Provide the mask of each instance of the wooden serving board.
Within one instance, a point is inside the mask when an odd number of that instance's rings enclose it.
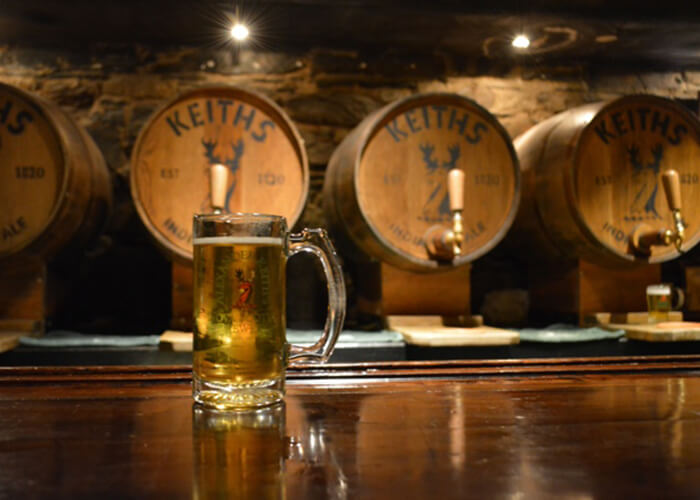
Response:
[[[451,327],[406,327],[395,328],[395,330],[402,334],[406,343],[414,345],[434,347],[447,346],[485,346],[519,344],[519,334],[514,331],[485,326],[469,328]]]
[[[177,331],[171,330],[165,330],[160,338],[159,350],[182,352],[192,352],[193,348],[193,336],[192,332]]]
[[[646,325],[620,324],[612,324],[605,325],[606,328],[624,330],[627,337],[631,339],[643,341],[657,342],[695,341],[700,339],[700,323],[695,322],[673,321]]]
[[[519,343],[519,333],[514,331],[480,325],[472,327],[450,327],[444,325],[444,319],[439,316],[388,316],[387,321],[389,328],[402,334],[406,343],[414,345],[435,347],[446,346],[467,346],[506,345]],[[477,321],[482,319],[479,317],[475,317]]]
[[[12,350],[17,346],[19,342],[19,338],[28,334],[25,332],[0,332],[0,353]]]
[[[583,323],[592,325],[627,324],[641,325],[645,326],[649,325],[649,317],[648,312],[635,312],[619,313],[599,312],[586,317]],[[668,314],[668,321],[673,322],[683,322],[683,311],[670,311]]]
[[[20,337],[29,336],[40,336],[43,332],[44,324],[42,320],[22,319],[0,319],[0,353],[14,349],[18,345]]]

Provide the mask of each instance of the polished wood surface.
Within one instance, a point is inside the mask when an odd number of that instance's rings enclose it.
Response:
[[[687,265],[684,269],[686,299],[685,310],[691,313],[697,319],[697,313],[700,312],[700,266],[692,265]]]
[[[407,271],[395,267],[385,263],[381,263],[381,292],[382,298],[381,305],[384,315],[441,315],[452,316],[469,315],[471,311],[471,294],[470,285],[471,265],[467,264],[450,268],[443,272],[437,273],[423,273]]]
[[[700,483],[700,356],[678,356],[640,359],[531,361],[512,362],[509,368],[498,362],[392,363],[305,368],[291,372],[285,407],[251,416],[209,413],[193,408],[187,367],[46,368],[0,369],[0,498],[78,498],[104,496],[112,498],[679,498],[697,498]]]
[[[0,331],[21,331],[34,330],[35,324],[39,325],[38,331],[43,332],[45,319],[48,314],[48,268],[43,258],[33,257],[28,257],[21,259],[14,259],[9,263],[0,263],[0,275],[2,279],[0,286],[0,325]],[[25,323],[21,327],[18,323]]]

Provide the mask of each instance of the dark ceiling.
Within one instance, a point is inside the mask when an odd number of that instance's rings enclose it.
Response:
[[[358,50],[393,48],[417,51],[442,51],[461,56],[526,63],[530,61],[555,63],[578,61],[611,65],[626,63],[653,67],[700,68],[700,2],[672,0],[659,2],[584,0],[493,0],[489,2],[440,1],[356,0],[259,0],[238,3],[241,16],[249,20],[254,34],[253,47],[273,51],[319,47]],[[226,30],[234,11],[233,3],[207,0],[123,0],[119,1],[87,0],[54,1],[50,0],[0,1],[0,43],[38,47],[81,46],[91,43],[143,43],[157,45],[190,45],[211,48],[226,44]],[[533,40],[533,46],[526,52],[515,53],[509,43],[513,35],[524,30]]]

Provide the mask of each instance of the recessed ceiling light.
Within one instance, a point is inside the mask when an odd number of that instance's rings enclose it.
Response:
[[[249,30],[247,26],[239,22],[237,22],[231,29],[231,34],[232,38],[238,41],[242,41],[248,38],[249,34]]]
[[[529,47],[530,46],[530,42],[529,38],[525,35],[521,34],[517,36],[512,40],[512,46],[519,49],[525,49]]]

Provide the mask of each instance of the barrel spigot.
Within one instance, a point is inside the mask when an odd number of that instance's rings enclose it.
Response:
[[[225,208],[225,203],[228,175],[228,171],[227,167],[221,164],[212,164],[210,170],[210,191],[211,205],[214,213],[219,214],[223,213]]]
[[[680,185],[680,177],[676,170],[671,169],[665,171],[662,175],[662,182],[664,191],[673,220],[673,229],[654,230],[649,226],[645,224],[641,224],[636,227],[632,235],[631,241],[636,253],[646,256],[651,255],[651,246],[667,246],[674,245],[679,253],[682,253],[681,246],[685,238],[685,230],[687,226],[683,220]]]
[[[464,180],[465,176],[462,170],[455,168],[448,172],[448,182],[447,186],[452,222],[452,227],[448,228],[441,225],[431,226],[424,235],[424,239],[426,248],[430,257],[437,260],[448,261],[454,260],[462,254],[462,246],[464,239],[463,212],[464,192]]]
[[[672,213],[674,229],[668,229],[664,231],[664,244],[667,245],[673,244],[680,253],[681,251],[681,246],[684,241],[686,225],[683,219],[681,211],[682,205],[680,186],[680,178],[677,170],[666,170],[662,176],[662,180],[669,207]]]

